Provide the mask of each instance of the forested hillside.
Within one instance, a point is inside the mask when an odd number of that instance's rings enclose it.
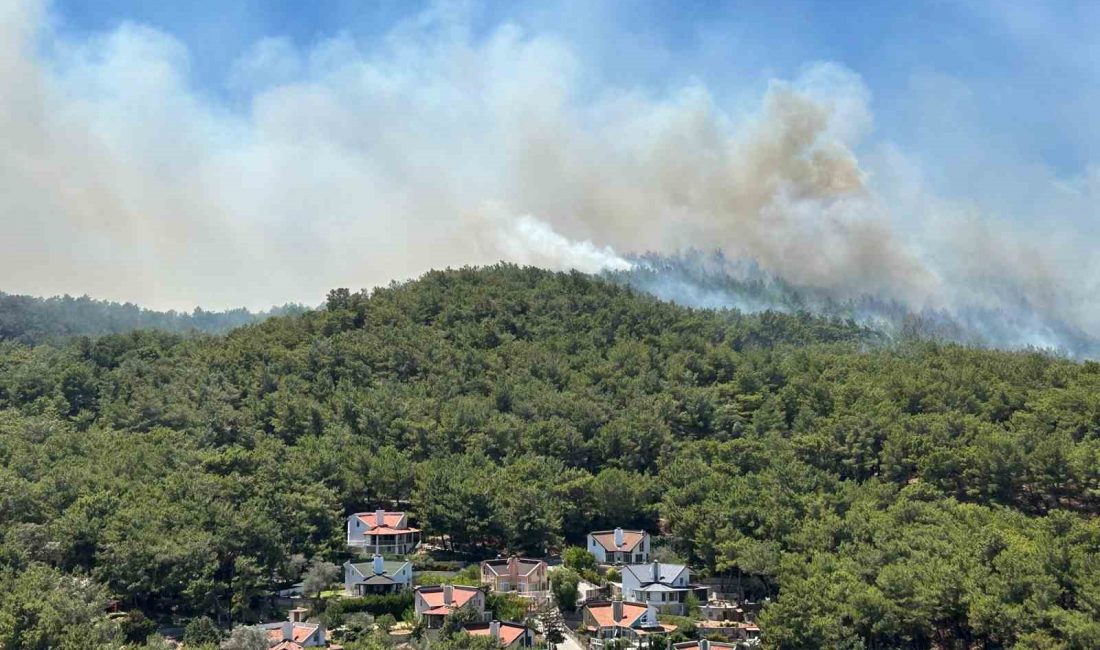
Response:
[[[70,336],[92,336],[126,332],[138,329],[155,329],[172,332],[186,332],[193,331],[220,333],[245,324],[259,321],[271,316],[295,314],[305,311],[304,307],[290,304],[255,313],[242,308],[221,312],[208,311],[197,308],[190,314],[172,311],[162,312],[146,309],[133,304],[95,300],[87,296],[76,297],[66,296],[42,298],[0,292],[0,341],[9,340],[32,344],[54,341]]]
[[[204,613],[247,622],[261,617],[265,589],[294,575],[293,555],[342,559],[343,515],[387,502],[405,503],[416,524],[460,547],[499,546],[537,554],[598,527],[667,525],[681,552],[706,573],[741,575],[748,591],[771,599],[762,616],[765,644],[775,648],[1097,648],[1100,639],[1100,367],[1029,353],[1005,353],[926,343],[889,343],[850,322],[772,313],[753,315],[682,308],[588,276],[501,266],[430,273],[416,281],[364,294],[332,291],[325,309],[238,328],[225,336],[191,337],[145,331],[36,347],[0,342],[0,648],[22,647],[28,620],[43,628],[58,607],[77,619],[98,620],[90,603],[110,595],[153,618]],[[121,633],[101,621],[82,626],[74,648]]]

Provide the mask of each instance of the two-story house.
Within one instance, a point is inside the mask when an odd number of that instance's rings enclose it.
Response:
[[[420,543],[420,530],[409,526],[405,512],[388,512],[382,509],[371,512],[363,512],[350,515],[347,520],[347,546],[368,552],[385,555],[406,555],[415,552]]]
[[[547,598],[549,589],[548,568],[545,561],[512,556],[506,559],[487,560],[480,563],[481,581],[493,591],[500,593],[513,592],[539,603],[543,602]]]
[[[644,564],[623,566],[621,593],[624,600],[643,603],[654,606],[663,613],[684,614],[684,603],[688,594],[696,593],[704,602],[706,598],[706,588],[690,584],[690,570],[685,565],[668,564],[653,562]]]
[[[398,592],[411,588],[413,571],[411,562],[405,560],[393,561],[387,561],[381,554],[374,554],[371,562],[359,563],[345,562],[344,567],[344,577],[345,593],[349,595],[360,596],[371,594],[381,594]]]
[[[437,629],[442,627],[445,618],[456,610],[464,607],[472,609],[483,620],[485,616],[485,594],[481,588],[446,584],[446,585],[416,587],[415,593],[414,608],[417,616],[425,621],[428,629]]]
[[[663,625],[657,621],[657,609],[644,603],[630,602],[617,599],[609,601],[598,601],[587,604],[582,611],[583,630],[595,639],[638,639],[649,635],[670,633],[677,628],[673,625]]]
[[[587,539],[587,549],[600,564],[638,564],[648,562],[650,550],[650,534],[643,530],[625,530],[620,528],[608,531],[595,531],[588,534]]]

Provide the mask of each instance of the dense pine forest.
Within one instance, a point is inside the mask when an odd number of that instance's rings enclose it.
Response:
[[[48,298],[0,293],[0,341],[9,340],[30,344],[45,343],[79,335],[88,336],[123,333],[137,329],[152,329],[184,333],[194,331],[221,333],[242,325],[260,321],[271,316],[297,314],[306,311],[304,306],[289,304],[260,312],[254,312],[241,308],[221,312],[196,309],[190,313],[171,311],[164,312],[146,309],[131,303],[119,303],[92,299],[88,296],[74,297],[68,295]]]
[[[888,340],[852,322],[804,315],[687,309],[590,276],[505,266],[429,273],[416,281],[363,293],[334,290],[321,310],[266,320],[219,335],[141,331],[30,344],[0,341],[0,648],[100,648],[126,631],[102,612],[107,599],[153,620],[206,615],[225,621],[260,621],[270,587],[293,580],[301,557],[343,560],[344,515],[382,503],[407,507],[417,524],[459,551],[501,547],[536,555],[580,540],[586,531],[617,526],[665,527],[677,551],[704,574],[737,576],[750,597],[768,600],[761,617],[765,646],[773,648],[1098,648],[1100,635],[1100,364],[918,341]]]

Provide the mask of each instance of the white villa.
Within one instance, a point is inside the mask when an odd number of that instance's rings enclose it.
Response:
[[[648,562],[650,550],[650,534],[643,530],[625,530],[620,528],[608,531],[595,531],[588,534],[587,539],[587,550],[595,557],[597,562],[601,564],[638,564]]]
[[[621,593],[624,600],[648,604],[665,613],[676,614],[684,614],[684,601],[688,595],[702,589],[690,583],[690,570],[685,565],[668,564],[653,562],[644,564],[624,566],[622,573]],[[702,595],[705,602],[705,587]]]
[[[412,564],[408,561],[387,561],[381,554],[374,554],[371,562],[358,563],[346,562],[344,566],[344,576],[345,594],[360,596],[370,594],[381,594],[398,592],[411,588],[412,584]]]
[[[415,552],[420,543],[420,530],[408,526],[407,516],[405,512],[388,512],[382,509],[371,512],[363,512],[350,515],[347,520],[347,546],[383,555],[405,555]]]

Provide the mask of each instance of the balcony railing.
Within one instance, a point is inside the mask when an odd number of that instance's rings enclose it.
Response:
[[[366,550],[375,550],[384,554],[388,553],[393,554],[405,554],[413,551],[419,546],[420,542],[410,542],[391,544],[378,544],[361,540],[348,541],[348,546],[352,548],[358,548]]]

